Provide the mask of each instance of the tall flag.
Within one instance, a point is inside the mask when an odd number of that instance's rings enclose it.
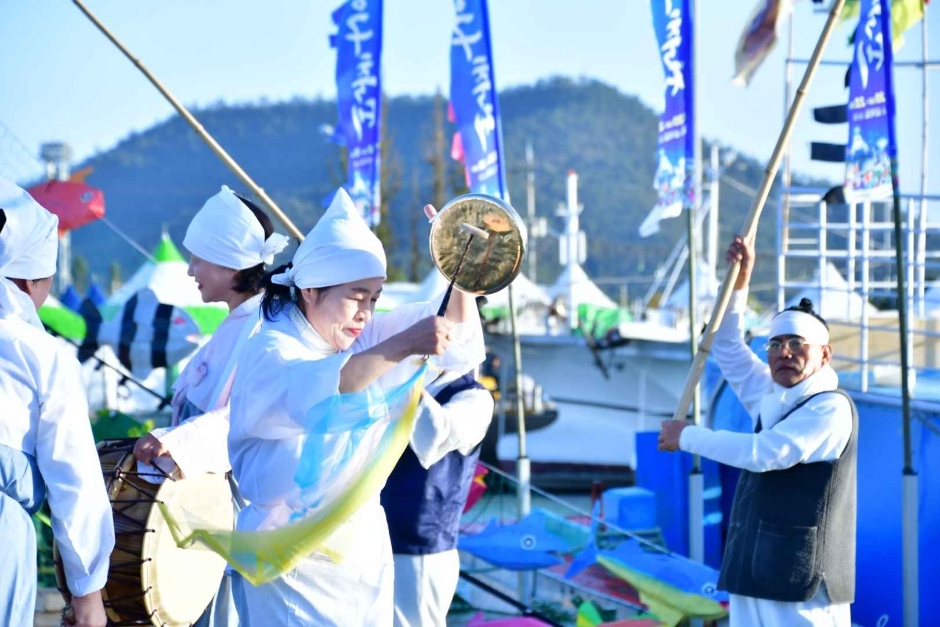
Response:
[[[893,52],[897,52],[904,44],[904,32],[924,18],[925,8],[930,0],[892,0],[890,8],[892,30],[891,39],[893,47]],[[859,0],[847,0],[840,14],[840,24],[859,17],[862,13]],[[854,44],[855,36],[853,35],[849,42]]]
[[[897,153],[895,126],[895,107],[892,70],[893,62],[891,20],[889,0],[862,0],[860,8],[861,17],[855,34],[854,55],[850,70],[849,101],[848,105],[849,139],[846,149],[845,195],[849,202],[881,199],[892,194],[892,165],[896,163]]]
[[[382,44],[382,0],[348,0],[333,13],[332,18],[339,31],[330,37],[330,45],[337,50],[336,80],[337,86],[338,121],[332,140],[347,147],[348,177],[344,187],[366,220],[373,228],[380,222],[380,199],[381,80],[380,75]]]
[[[751,14],[737,44],[735,55],[735,75],[732,80],[733,84],[744,87],[748,85],[752,76],[776,45],[778,27],[792,10],[792,0],[758,0],[757,5]]]
[[[658,202],[639,228],[642,237],[658,233],[660,220],[679,216],[683,208],[694,208],[699,199],[694,198],[694,128],[693,49],[691,15],[688,0],[651,0],[654,28],[656,32],[665,79],[665,107],[659,123],[657,162],[654,184],[658,194]]]
[[[458,131],[454,138],[452,157],[464,163],[468,188],[473,192],[487,194],[508,200],[508,192],[505,175],[500,115],[493,66],[487,0],[455,0],[456,20],[451,39],[451,70],[450,103],[452,121],[456,123]]]

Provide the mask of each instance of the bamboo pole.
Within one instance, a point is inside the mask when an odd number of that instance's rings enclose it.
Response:
[[[759,219],[781,161],[785,147],[788,141],[808,90],[846,0],[835,0],[830,10],[829,15],[788,113],[783,129],[779,136],[751,210],[746,220],[742,236],[746,238],[753,238],[756,233]],[[729,267],[719,293],[718,298],[694,359],[681,397],[673,417],[674,420],[685,419],[696,388],[701,377],[715,335],[729,303],[733,286],[740,270],[740,261],[735,261]]]
[[[202,125],[168,90],[97,18],[80,0],[73,0],[74,3],[99,30],[140,70],[151,83],[170,103],[177,111],[190,125],[216,155],[265,206],[268,210],[276,216],[290,233],[301,242],[304,238],[303,234],[267,194],[239,165],[206,130]]]

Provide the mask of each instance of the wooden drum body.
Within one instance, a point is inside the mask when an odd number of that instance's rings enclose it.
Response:
[[[225,561],[215,553],[198,545],[184,549],[178,548],[156,502],[164,502],[174,514],[185,513],[202,528],[231,530],[235,524],[231,487],[224,474],[208,474],[177,480],[167,478],[160,484],[151,483],[143,474],[137,472],[137,463],[132,454],[135,439],[104,440],[98,444],[99,458],[112,508],[115,532],[115,546],[111,555],[108,580],[102,594],[109,619],[116,625],[150,625],[172,627],[191,625],[200,617],[218,590],[225,568]],[[56,551],[57,585],[68,603],[71,599],[60,560]]]

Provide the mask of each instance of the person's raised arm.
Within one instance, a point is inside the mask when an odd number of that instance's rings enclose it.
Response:
[[[339,389],[340,393],[357,392],[365,389],[377,379],[391,370],[402,361],[413,355],[442,355],[447,349],[454,323],[446,318],[435,316],[431,316],[420,320],[409,327],[366,350],[358,353],[349,358],[341,372]]]
[[[756,256],[753,242],[736,236],[729,247],[725,257],[729,264],[740,261],[740,270],[735,283],[728,311],[717,332],[712,347],[712,354],[723,375],[753,419],[759,409],[760,398],[765,394],[772,381],[769,368],[745,343],[743,336],[748,287],[752,274]]]

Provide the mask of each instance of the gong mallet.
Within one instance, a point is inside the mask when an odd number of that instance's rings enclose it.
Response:
[[[818,40],[808,65],[787,115],[783,128],[779,136],[750,213],[747,217],[742,235],[743,238],[755,238],[759,218],[769,193],[797,118],[802,108],[808,89],[819,66],[824,52],[846,0],[835,0],[831,7],[827,21]],[[740,269],[740,261],[735,261],[729,267],[718,296],[708,324],[703,334],[684,388],[672,420],[685,420],[696,387],[704,369],[705,363],[710,353],[712,342],[730,301],[732,289]]]
[[[458,276],[468,251],[475,237],[479,237],[485,240],[489,240],[490,234],[486,231],[480,228],[467,223],[460,223],[460,229],[469,233],[469,238],[459,259],[456,267],[437,314],[439,317],[443,317],[446,311]]]

